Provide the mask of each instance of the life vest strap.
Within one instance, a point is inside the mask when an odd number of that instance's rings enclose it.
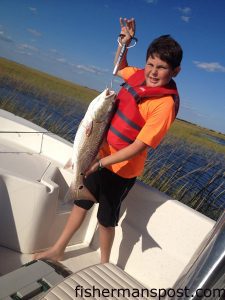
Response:
[[[128,138],[128,137],[124,135],[120,132],[114,127],[111,125],[110,128],[111,131],[118,137],[122,140],[129,144],[130,144],[134,141]]]
[[[132,86],[131,86],[126,82],[122,83],[121,86],[125,89],[132,95],[136,102],[137,103],[139,103],[141,99],[141,98],[138,94],[133,88]]]
[[[118,116],[130,126],[138,131],[140,131],[142,127],[135,123],[130,119],[125,116],[122,112],[122,111],[118,109],[117,112]]]

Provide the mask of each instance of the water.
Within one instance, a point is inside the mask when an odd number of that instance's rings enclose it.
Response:
[[[225,146],[225,140],[221,138],[217,137],[207,134],[202,134],[202,136],[206,137],[208,139],[213,142],[214,142],[223,146]]]
[[[205,199],[204,208],[206,211],[209,205],[213,209],[218,209],[218,207],[225,210],[225,156],[215,152],[207,151],[203,148],[193,148],[186,142],[180,142],[180,140],[172,139],[169,137],[158,147],[157,151],[150,150],[149,155],[149,161],[147,165],[148,175],[150,178],[149,182],[154,182],[154,186],[170,195],[178,195],[178,199],[187,204],[190,204],[192,199],[197,199],[200,203],[201,199]]]
[[[74,101],[74,99],[69,99],[68,98],[68,102],[53,106],[53,104],[49,105],[49,100],[43,97],[41,98],[36,98],[30,95],[13,90],[7,87],[0,87],[0,97],[7,99],[7,104],[10,105],[16,106],[21,113],[26,114],[32,113],[32,122],[39,124],[41,116],[44,119],[45,129],[51,128],[51,124],[57,124],[58,127],[61,128],[60,132],[56,132],[61,136],[70,136],[70,141],[73,140],[74,135],[81,120],[85,112],[84,106],[78,101]]]

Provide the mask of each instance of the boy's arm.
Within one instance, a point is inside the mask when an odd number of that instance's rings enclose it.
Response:
[[[133,142],[133,143],[126,147],[108,156],[104,157],[101,159],[101,163],[102,167],[106,167],[113,164],[128,160],[135,156],[139,153],[143,151],[150,146],[141,141],[137,139]],[[89,169],[86,173],[85,176],[87,176],[96,171],[98,171],[97,170],[99,166],[99,162],[94,162],[94,163]]]
[[[140,140],[136,139],[133,143],[122,149],[116,152],[115,153],[101,159],[101,162],[104,167],[117,163],[128,160],[135,156],[139,153],[143,151],[147,148],[149,147],[149,146]]]
[[[120,18],[121,33],[120,34],[120,44],[118,44],[118,46],[115,57],[114,62],[114,66],[116,65],[120,52],[122,48],[122,44],[126,44],[128,46],[130,43],[135,34],[135,21],[132,17],[132,19],[124,19]],[[122,75],[120,71],[121,70],[128,66],[127,57],[127,53],[128,49],[127,49],[123,57],[118,70],[116,74],[117,76],[122,77]]]

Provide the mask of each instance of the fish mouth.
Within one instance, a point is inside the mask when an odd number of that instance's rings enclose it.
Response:
[[[105,93],[105,97],[108,98],[114,95],[114,100],[116,96],[116,95],[115,91],[111,90],[108,88],[106,88]]]

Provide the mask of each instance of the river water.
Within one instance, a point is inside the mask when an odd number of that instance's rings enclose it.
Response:
[[[50,104],[48,98],[43,97],[41,98],[35,98],[34,96],[19,92],[11,89],[7,87],[0,87],[0,97],[6,102],[8,106],[16,107],[20,114],[32,114],[32,120],[35,124],[40,122],[40,117],[45,116],[44,124],[46,129],[55,123],[58,125],[63,124],[63,127],[71,129],[73,137],[77,128],[84,114],[85,110],[84,106],[80,102],[75,99],[67,99],[71,102],[68,101],[59,105]],[[60,133],[63,135],[63,132]]]
[[[223,146],[225,146],[225,140],[224,140],[220,138],[218,138],[208,134],[203,134],[201,135],[212,141]]]
[[[191,146],[182,141],[169,137],[157,148],[157,151],[149,151],[148,159],[145,170],[145,176],[149,178],[149,182],[161,190],[171,195],[175,195],[183,202],[188,204],[194,198],[201,202],[201,199],[205,199],[202,211],[204,214],[208,207],[212,209],[225,209],[225,157],[216,153],[206,151],[202,148]],[[28,114],[32,111],[32,121],[40,125],[40,118],[44,119],[44,127],[48,130],[52,128],[52,124],[56,124],[57,129],[56,133],[63,137],[65,137],[72,142],[78,126],[85,112],[86,108],[80,102],[75,99],[71,99],[58,105],[50,104],[47,98],[38,99],[25,93],[16,92],[9,88],[0,86],[0,99],[4,99],[7,104],[16,107],[20,116],[20,112]],[[214,139],[214,142],[221,142]]]

